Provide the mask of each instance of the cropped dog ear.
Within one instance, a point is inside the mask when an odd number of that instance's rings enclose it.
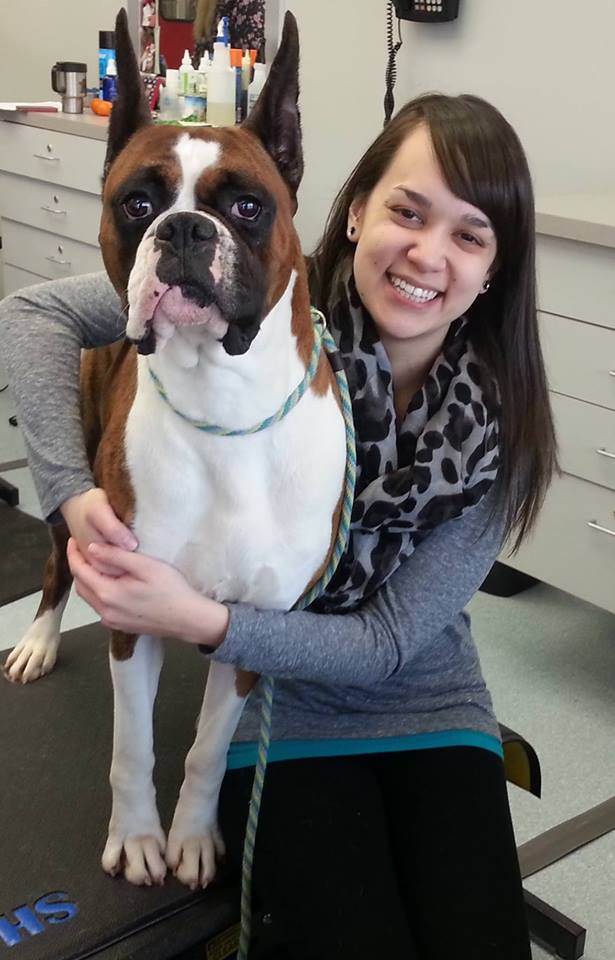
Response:
[[[115,27],[116,61],[118,76],[118,97],[114,102],[110,117],[109,128],[103,178],[105,180],[112,163],[134,133],[142,127],[151,124],[151,112],[147,100],[138,64],[129,34],[126,10],[123,7],[117,15]]]
[[[303,175],[303,160],[300,115],[298,105],[299,83],[299,40],[296,19],[290,12],[286,12],[280,46],[272,64],[264,87],[243,127],[258,137],[275,163],[281,175],[287,184],[294,199]]]

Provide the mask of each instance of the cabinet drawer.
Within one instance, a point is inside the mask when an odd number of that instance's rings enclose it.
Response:
[[[104,270],[101,254],[98,247],[80,242],[54,234],[41,231],[31,227],[8,220],[2,220],[4,263],[50,279]]]
[[[104,141],[85,138],[4,122],[2,126],[2,150],[0,154],[0,170],[95,194],[100,195],[106,145]]]
[[[500,558],[503,562],[582,599],[615,613],[615,492],[574,477],[563,475],[552,484],[539,517],[535,532],[512,559],[504,555]],[[590,523],[596,523],[602,530],[591,527]]]
[[[542,346],[546,364],[550,390],[611,409],[615,409],[615,331],[542,312],[539,316]]]
[[[1,203],[0,212],[4,218],[15,221],[91,244],[97,245],[102,204],[100,198],[91,194],[24,178],[5,173],[0,173],[0,191]]]
[[[615,329],[615,250],[602,246],[558,238],[538,235],[537,246],[538,297],[540,310]]]
[[[551,402],[556,424],[561,469],[565,472],[615,490],[615,412],[594,405],[557,394],[551,394]]]
[[[38,276],[27,271],[5,264],[3,268],[3,292],[5,296],[25,287],[44,282],[46,277]]]

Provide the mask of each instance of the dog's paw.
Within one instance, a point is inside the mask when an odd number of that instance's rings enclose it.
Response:
[[[204,888],[213,880],[216,872],[216,857],[223,857],[225,850],[221,834],[217,828],[203,830],[198,833],[183,835],[177,830],[171,830],[168,840],[166,854],[166,863],[180,881],[194,890],[199,887]]]
[[[51,671],[55,665],[60,638],[60,634],[51,623],[52,616],[47,613],[35,620],[22,639],[10,653],[3,667],[4,676],[12,682],[24,684],[38,679]]]
[[[124,834],[111,830],[102,857],[102,868],[113,877],[121,873],[131,883],[142,886],[163,885],[167,870],[164,857],[166,844],[163,832],[154,830],[150,833],[136,834]]]

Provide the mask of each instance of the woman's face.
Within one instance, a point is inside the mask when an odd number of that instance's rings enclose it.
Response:
[[[444,180],[434,153],[428,128],[421,124],[403,141],[384,175],[367,198],[353,202],[349,214],[349,227],[355,226],[354,276],[361,299],[374,320],[383,339],[442,341],[451,322],[463,314],[481,292],[482,283],[488,280],[497,249],[496,238],[491,224],[483,212],[452,193]]]

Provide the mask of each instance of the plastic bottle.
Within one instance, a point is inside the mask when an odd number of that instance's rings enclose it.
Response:
[[[267,78],[267,67],[264,63],[254,63],[254,77],[248,89],[248,115],[250,114],[258,98]]]
[[[164,87],[162,88],[160,102],[160,120],[173,121],[178,119],[180,115],[178,97],[179,71],[176,69],[167,69],[166,74]]]
[[[115,58],[115,31],[99,31],[99,96],[103,98],[103,82],[107,72],[107,63],[110,58]]]
[[[247,107],[248,91],[252,74],[252,62],[249,50],[244,50],[241,62],[242,88],[241,107],[242,120],[247,116]]]
[[[236,74],[230,63],[229,49],[224,44],[223,36],[219,33],[215,43],[213,61],[207,77],[208,86],[207,101],[207,121],[214,126],[231,126],[235,124],[236,110]],[[219,22],[219,31],[223,22]]]
[[[243,120],[242,111],[242,49],[230,48],[230,54],[231,66],[235,73],[235,122],[239,124]]]
[[[115,100],[118,92],[117,87],[117,70],[115,58],[109,58],[107,62],[107,71],[103,81],[103,95],[102,99],[111,102]]]
[[[182,62],[179,68],[179,96],[186,96],[194,92],[194,81],[192,78],[195,71],[193,67],[188,49],[186,49],[183,56]]]

